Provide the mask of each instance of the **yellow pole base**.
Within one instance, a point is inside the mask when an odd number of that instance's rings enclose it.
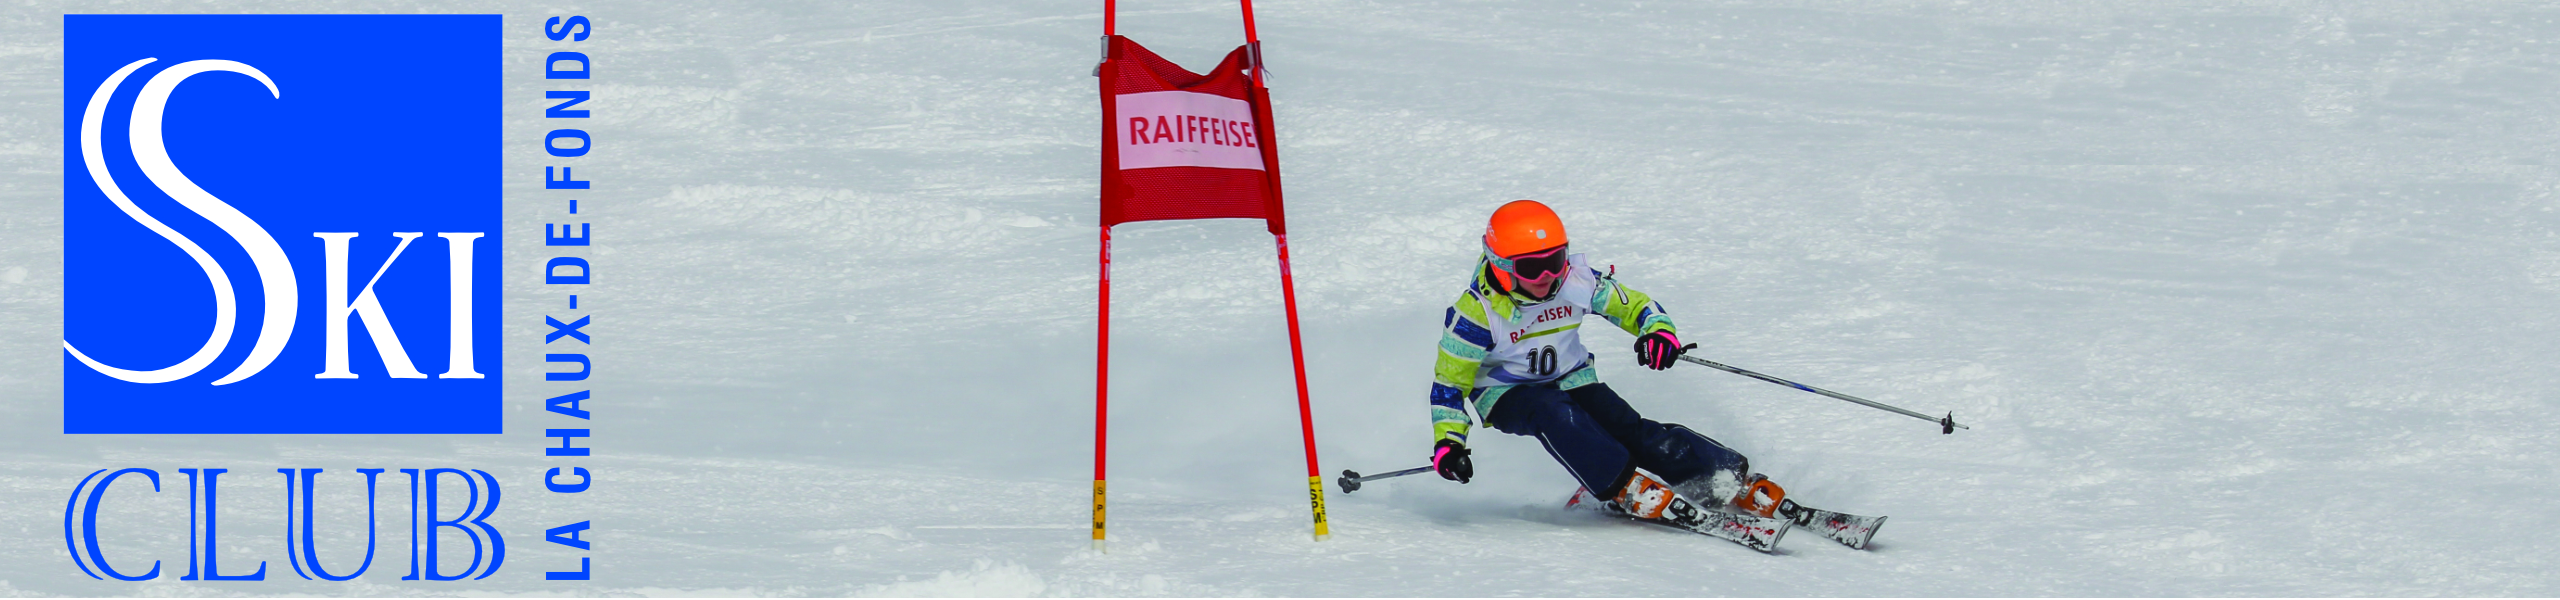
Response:
[[[1095,480],[1093,484],[1092,513],[1092,527],[1091,531],[1094,550],[1098,552],[1107,552],[1105,545],[1106,485],[1104,480]]]
[[[1313,540],[1317,542],[1326,541],[1330,536],[1328,519],[1324,504],[1324,492],[1323,481],[1320,476],[1310,476],[1309,480],[1313,519]]]

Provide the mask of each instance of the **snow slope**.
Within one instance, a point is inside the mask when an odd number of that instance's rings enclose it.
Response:
[[[1095,7],[1081,2],[578,3],[556,9],[598,18],[597,172],[614,176],[599,213],[598,347],[602,486],[574,502],[524,491],[499,516],[521,554],[477,593],[1020,595],[2559,595],[2560,370],[2560,10],[2536,3],[1628,2],[1303,0],[1258,6],[1272,66],[1318,435],[1326,472],[1413,467],[1428,448],[1424,395],[1439,312],[1460,285],[1483,214],[1509,198],[1539,198],[1562,211],[1580,249],[1667,304],[1705,357],[1923,411],[1951,411],[1975,429],[1944,437],[1927,424],[1704,369],[1636,370],[1620,334],[1591,331],[1605,378],[1651,418],[1687,424],[1738,449],[1808,504],[1894,518],[1865,554],[1794,535],[1779,554],[1552,510],[1573,486],[1533,441],[1479,434],[1476,484],[1409,477],[1330,497],[1335,539],[1310,542],[1271,246],[1254,222],[1146,223],[1116,231],[1112,553],[1086,550],[1092,375]],[[0,352],[0,594],[440,593],[460,588],[414,585],[221,587],[97,585],[63,563],[52,509],[79,474],[110,465],[361,466],[422,461],[487,465],[510,483],[539,478],[534,330],[510,331],[515,418],[504,438],[63,437],[59,423],[59,12],[171,10],[147,3],[15,8],[0,26]],[[1229,3],[1125,1],[1122,33],[1197,67],[1240,41]],[[538,580],[559,558],[532,536],[562,518],[596,518],[600,580],[584,587]],[[510,59],[533,65],[537,8],[429,3],[510,12]],[[538,111],[512,105],[510,172],[528,171]],[[538,323],[539,285],[512,281],[510,324]],[[538,255],[521,234],[508,239],[511,265]],[[533,228],[547,208],[519,205],[511,218]],[[278,13],[372,5],[291,3]]]

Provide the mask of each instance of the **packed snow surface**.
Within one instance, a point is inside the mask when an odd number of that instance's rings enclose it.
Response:
[[[1273,246],[1257,221],[1139,223],[1116,229],[1110,553],[1085,539],[1093,430],[1098,2],[420,3],[416,9],[508,12],[510,265],[548,257],[534,233],[559,212],[539,186],[540,54],[570,48],[596,55],[592,214],[599,283],[587,294],[597,357],[595,492],[540,492],[542,429],[539,322],[558,300],[523,269],[509,274],[510,433],[497,437],[67,436],[60,434],[61,12],[194,11],[195,3],[29,3],[0,18],[0,595],[324,594],[1437,595],[2550,596],[2560,587],[2560,171],[2560,9],[2534,2],[1649,2],[1270,0],[1256,7],[1271,69],[1322,470],[1388,471],[1422,464],[1429,442],[1425,395],[1441,311],[1461,288],[1485,214],[1505,200],[1535,197],[1563,213],[1577,249],[1666,304],[1703,357],[1966,422],[1962,432],[1701,368],[1636,369],[1623,334],[1586,326],[1604,378],[1653,419],[1686,424],[1743,452],[1803,503],[1892,519],[1865,553],[1795,534],[1772,557],[1706,538],[1557,510],[1573,484],[1533,440],[1480,431],[1475,484],[1410,476],[1328,496],[1334,539],[1312,542]],[[477,466],[507,480],[508,571],[477,582],[402,582],[383,564],[361,584],[96,583],[66,563],[55,509],[83,473],[119,466],[235,468],[226,499],[274,496],[276,467]],[[1121,33],[1198,69],[1241,42],[1232,3],[1122,1]],[[592,519],[597,581],[542,582],[579,555],[539,541],[542,527]],[[569,47],[538,37],[547,13],[596,18],[593,41]],[[224,543],[270,549],[282,541],[269,513],[242,513]],[[233,10],[409,10],[372,3],[294,3]],[[119,551],[183,555],[178,533]]]

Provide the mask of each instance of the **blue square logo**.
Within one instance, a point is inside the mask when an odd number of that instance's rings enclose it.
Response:
[[[495,15],[70,15],[65,17],[64,432],[76,433],[206,434],[501,433],[500,359],[502,115],[501,19]]]

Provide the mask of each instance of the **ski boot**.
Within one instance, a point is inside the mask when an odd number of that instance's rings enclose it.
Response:
[[[1652,520],[1661,519],[1666,508],[1677,498],[1668,485],[1651,475],[1640,471],[1633,471],[1629,480],[1622,488],[1622,492],[1610,502],[1622,512],[1634,518]]]
[[[1791,504],[1786,500],[1783,488],[1768,479],[1765,475],[1754,474],[1745,480],[1741,490],[1731,499],[1731,505],[1739,511],[1764,517],[1776,516],[1782,505]]]
[[[1594,508],[1613,515],[1728,540],[1762,552],[1772,552],[1784,535],[1795,523],[1787,519],[1737,513],[1692,503],[1655,475],[1636,470],[1614,499],[1604,501],[1586,489],[1578,489],[1566,506]]]

